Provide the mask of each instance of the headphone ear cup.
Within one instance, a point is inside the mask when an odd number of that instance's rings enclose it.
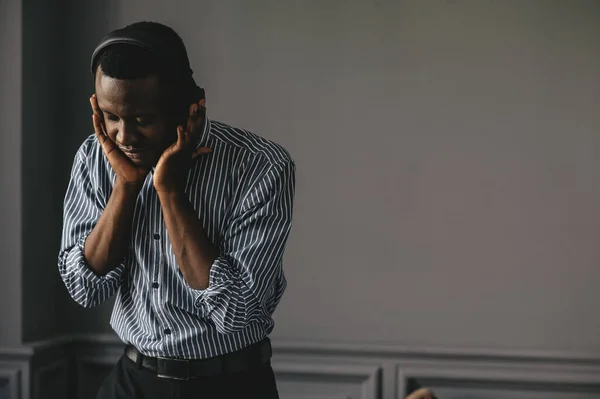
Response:
[[[189,108],[190,105],[194,103],[198,103],[200,100],[205,98],[205,94],[204,89],[201,88],[195,85],[187,88],[183,97],[185,100],[186,104]]]
[[[205,99],[205,93],[204,89],[198,86],[194,86],[194,87],[192,90],[193,102],[197,102],[202,99]]]
[[[179,98],[181,102],[176,101],[176,109],[181,110],[182,114],[181,115],[182,120],[186,120],[189,115],[189,110],[191,105],[198,103],[201,99],[205,99],[205,93],[204,89],[196,85],[190,86],[187,87]],[[180,111],[177,111],[178,115]]]

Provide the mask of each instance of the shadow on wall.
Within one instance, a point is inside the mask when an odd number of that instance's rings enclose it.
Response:
[[[58,179],[61,191],[61,202],[68,183],[70,171],[75,153],[86,137],[93,133],[89,101],[89,97],[94,93],[94,83],[90,71],[90,58],[93,50],[102,37],[115,28],[113,14],[114,0],[84,4],[75,0],[67,0],[67,8],[71,15],[79,16],[68,21],[68,48],[69,53],[66,59],[72,61],[68,67],[69,79],[70,84],[66,96],[67,108],[73,116],[66,136],[61,158],[60,173]],[[58,316],[59,325],[62,333],[105,332],[112,332],[108,322],[113,303],[112,299],[96,309],[83,309],[70,298],[63,285],[60,290],[57,300],[57,305],[62,310]]]
[[[22,291],[22,342],[42,340],[58,334],[99,330],[96,321],[106,328],[106,309],[87,311],[86,318],[81,318],[78,307],[69,297],[58,274],[56,266],[62,227],[62,206],[75,152],[92,130],[88,99],[93,92],[93,80],[89,71],[89,58],[97,41],[109,30],[110,13],[112,1],[84,4],[74,0],[67,0],[59,6],[40,0],[24,0],[23,5],[23,62],[22,203],[23,258]],[[28,246],[35,242],[35,250]]]

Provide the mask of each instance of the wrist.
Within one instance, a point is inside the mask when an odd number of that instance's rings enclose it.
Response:
[[[177,181],[173,181],[173,179],[166,179],[159,177],[155,176],[154,183],[154,187],[158,195],[175,196],[184,194],[185,190],[185,182]]]
[[[126,198],[132,198],[136,199],[144,183],[133,183],[125,182],[117,178],[113,187],[113,192],[117,193],[124,196]]]
[[[161,203],[168,204],[181,204],[186,198],[185,192],[183,190],[171,189],[167,190],[157,189],[157,194]]]

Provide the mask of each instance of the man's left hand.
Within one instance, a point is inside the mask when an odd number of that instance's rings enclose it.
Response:
[[[193,160],[205,154],[212,152],[212,148],[202,147],[195,148],[195,144],[201,133],[204,123],[204,99],[197,103],[190,106],[190,110],[186,128],[185,129],[181,126],[177,126],[177,140],[163,152],[156,166],[153,178],[154,186],[157,192],[168,193],[182,192],[185,188],[185,182],[190,165]]]

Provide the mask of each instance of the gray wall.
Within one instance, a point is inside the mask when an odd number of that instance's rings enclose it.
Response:
[[[46,6],[37,14],[27,8],[19,21],[21,1],[2,1],[1,70],[10,68],[15,79],[3,80],[1,88],[1,177],[3,200],[0,206],[3,263],[2,306],[0,345],[37,339],[57,333],[108,332],[109,305],[93,311],[76,308],[55,276],[61,203],[74,151],[91,129],[87,99],[93,87],[87,68],[92,46],[108,30],[143,18],[172,24],[185,39],[198,80],[207,90],[210,116],[255,131],[286,146],[298,162],[298,188],[295,226],[286,259],[289,288],[276,317],[275,338],[339,342],[387,342],[418,346],[533,349],[600,353],[600,319],[596,317],[598,269],[599,196],[598,115],[600,55],[598,19],[600,7],[593,1],[329,1],[280,2],[263,0],[218,2],[114,0],[87,11],[75,0],[64,4],[78,19],[61,20]],[[41,45],[59,37],[63,48],[53,53]],[[22,278],[17,265],[21,264],[21,228],[23,232]],[[24,78],[22,102],[19,88],[21,72]],[[48,194],[48,200],[40,201],[38,190]],[[42,6],[42,2],[31,0],[22,4]],[[46,69],[44,57],[54,57]],[[22,50],[22,58],[9,56]]]
[[[40,0],[17,1],[8,0],[1,3],[0,46],[2,84],[0,88],[0,183],[2,198],[0,209],[2,276],[0,287],[1,314],[0,321],[0,346],[17,346],[24,342],[46,338],[57,334],[56,298],[62,293],[56,270],[56,261],[61,219],[62,186],[58,183],[55,166],[61,151],[61,132],[69,122],[67,118],[60,118],[61,113],[65,115],[62,92],[64,82],[60,64],[62,60],[60,40],[62,33],[59,16],[60,9]]]
[[[21,0],[1,0],[0,5],[0,75],[1,79],[0,90],[0,252],[0,305],[0,346],[18,344],[21,339],[21,271],[19,266],[21,262],[21,130],[21,79],[22,75],[21,46],[22,41]]]
[[[57,168],[59,170],[58,183],[61,188],[61,194],[63,198],[68,182],[71,168],[75,153],[86,137],[94,131],[91,122],[91,111],[89,103],[89,98],[94,92],[93,80],[89,68],[91,54],[98,41],[111,30],[115,28],[114,24],[110,24],[111,0],[99,2],[83,2],[75,0],[65,0],[65,9],[78,18],[63,19],[65,64],[65,70],[67,77],[63,97],[69,120],[69,127],[62,132],[63,145],[60,151]],[[98,318],[98,313],[82,308],[69,298],[61,282],[61,292],[57,299],[58,306],[63,310],[58,316],[58,328],[63,333],[98,331],[109,331],[108,318],[112,302],[105,304],[101,310],[102,316]],[[56,255],[59,250],[56,246]]]
[[[113,2],[106,26],[117,27],[143,18],[171,24],[185,38],[198,81],[207,89],[209,116],[262,133],[287,147],[298,162],[297,212],[285,267],[290,287],[277,314],[275,338],[327,341],[388,342],[419,346],[531,349],[600,352],[600,320],[598,313],[600,204],[600,114],[598,110],[600,87],[599,4],[594,1],[414,1],[322,1],[282,2],[271,0],[210,2],[174,0],[169,2],[132,0]],[[65,322],[80,332],[87,330],[87,321],[107,332],[108,306],[99,311],[64,312]],[[95,30],[82,30],[69,62],[87,63]],[[76,100],[86,105],[83,90]],[[77,132],[79,140],[89,132]]]
[[[77,19],[66,19],[60,15],[72,8],[68,3],[52,4],[43,0],[3,0],[0,6],[0,75],[2,79],[0,86],[0,186],[2,198],[0,205],[0,255],[2,271],[0,282],[0,346],[18,346],[22,343],[45,339],[70,330],[61,321],[57,313],[64,310],[64,287],[58,275],[56,265],[62,220],[62,202],[75,149],[80,145],[83,129],[76,125],[83,118],[72,118],[72,112],[80,112],[88,97],[74,99],[72,87],[83,87],[71,73],[74,68],[85,74],[86,61],[80,61],[81,43],[78,32],[95,27],[101,32],[106,31],[106,26],[87,22],[85,17]],[[102,21],[102,12],[96,12],[92,18]],[[84,115],[89,117],[89,108],[83,108]],[[91,91],[88,72],[86,82]],[[74,15],[87,15],[81,10]],[[89,36],[90,41],[98,40]]]
[[[24,0],[23,5],[23,38],[22,57],[23,63],[22,100],[21,168],[22,174],[22,307],[22,338],[25,342],[43,339],[58,334],[56,300],[62,284],[56,270],[57,250],[60,240],[60,234],[63,192],[57,165],[63,150],[63,131],[70,128],[69,118],[64,102],[64,88],[67,82],[67,76],[62,68],[64,57],[62,41],[64,33],[60,17],[62,9],[45,0]]]
[[[123,350],[109,333],[110,302],[96,310],[81,309],[70,300],[56,272],[62,201],[75,151],[91,130],[88,98],[94,88],[87,67],[94,44],[108,31],[139,19],[157,20],[173,26],[186,41],[198,81],[207,89],[210,117],[249,129],[280,142],[291,151],[299,166],[295,224],[285,262],[290,287],[276,315],[274,366],[283,398],[402,398],[411,379],[435,388],[445,398],[596,398],[600,390],[600,319],[595,312],[599,299],[600,184],[600,113],[600,45],[600,4],[593,0],[403,0],[278,2],[274,0],[200,1],[114,0],[90,3],[66,0],[52,8],[42,0],[0,0],[0,267],[0,398],[89,397]]]

